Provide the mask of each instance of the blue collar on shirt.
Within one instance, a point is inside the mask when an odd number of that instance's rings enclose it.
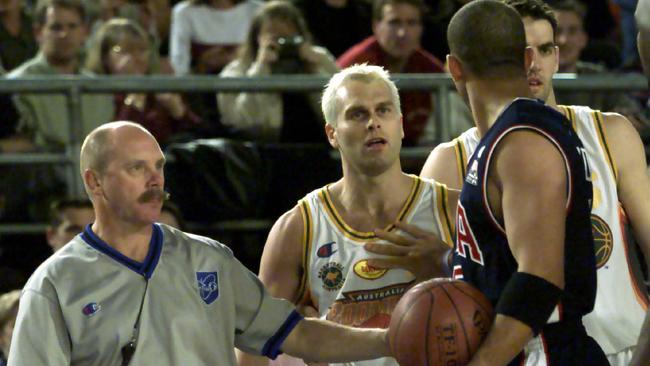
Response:
[[[152,223],[152,235],[150,240],[148,253],[143,262],[139,262],[129,258],[124,255],[105,242],[92,231],[91,224],[88,224],[81,234],[81,238],[88,244],[98,251],[107,255],[119,263],[124,265],[135,272],[149,279],[153,273],[160,258],[162,252],[163,240],[163,232],[159,225]]]

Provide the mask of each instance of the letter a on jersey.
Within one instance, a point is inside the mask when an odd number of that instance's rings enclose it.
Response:
[[[218,275],[216,271],[214,272],[196,272],[199,294],[201,298],[205,303],[209,305],[217,299],[219,295],[218,282]]]
[[[457,222],[458,231],[457,229],[456,251],[460,257],[467,258],[467,252],[469,252],[469,258],[473,261],[482,265],[484,265],[483,256],[467,219],[464,207],[459,203],[458,207]]]

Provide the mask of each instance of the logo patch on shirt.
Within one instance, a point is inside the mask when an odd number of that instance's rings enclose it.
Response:
[[[343,275],[343,266],[338,263],[334,262],[329,262],[323,266],[319,272],[318,276],[323,282],[323,288],[328,291],[334,291],[342,288],[345,279]]]
[[[320,246],[317,251],[317,256],[320,258],[327,258],[331,256],[338,251],[332,247],[337,243],[333,242],[329,242]]]
[[[201,298],[205,303],[209,305],[217,299],[219,295],[218,280],[218,275],[216,271],[214,272],[196,272],[199,294]]]
[[[370,280],[374,280],[379,278],[383,276],[389,269],[382,269],[373,267],[368,264],[368,260],[364,259],[355,263],[353,268],[355,273],[360,277],[366,279]]]
[[[604,266],[611,256],[613,249],[613,234],[608,224],[603,219],[593,213],[591,216],[592,231],[594,242],[596,258],[596,268],[598,269]]]
[[[94,316],[95,314],[101,310],[101,305],[100,305],[95,302],[91,302],[86,305],[82,308],[82,313],[87,316],[90,317]]]
[[[478,165],[476,160],[473,160],[471,166],[471,167],[466,177],[465,181],[470,184],[476,186],[478,182],[478,176],[477,169]]]

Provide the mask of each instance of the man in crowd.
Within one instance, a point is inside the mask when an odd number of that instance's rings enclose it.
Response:
[[[584,28],[584,21],[586,10],[584,6],[576,0],[560,0],[550,2],[557,20],[557,30],[555,38],[559,51],[559,73],[575,73],[580,75],[601,74],[608,72],[604,65],[579,60],[588,42],[588,36]],[[566,105],[586,105],[595,109],[620,113],[629,119],[638,130],[643,130],[649,126],[649,122],[642,109],[640,103],[625,93],[619,92],[567,91],[558,91],[556,95],[558,103]]]
[[[46,232],[46,237],[48,244],[54,252],[59,250],[77,235],[82,232],[87,225],[93,222],[94,218],[94,213],[92,205],[90,201],[86,199],[63,199],[53,203],[50,212],[50,222]]]
[[[86,39],[85,8],[79,0],[41,0],[37,5],[34,22],[39,46],[39,52],[36,57],[24,63],[9,74],[8,78],[14,78],[38,75],[90,75],[80,66],[80,53]],[[17,94],[14,99],[20,118],[18,125],[18,134],[0,141],[0,151],[17,152],[33,150],[35,148],[51,150],[62,150],[70,141],[71,128],[70,121],[71,116],[65,97],[61,95]],[[81,130],[84,135],[96,127],[111,120],[113,116],[113,101],[111,96],[103,95],[87,95],[82,98],[82,123]]]
[[[374,0],[372,14],[372,25],[373,35],[351,48],[338,58],[337,63],[341,68],[365,62],[374,65],[382,66],[392,73],[434,73],[443,72],[443,66],[441,62],[429,53],[420,48],[420,42],[423,30],[422,22],[424,7],[422,0]],[[428,139],[426,131],[433,129],[433,103],[430,93],[409,91],[400,93],[403,117],[403,122],[405,135],[403,145],[408,146],[415,145]]]

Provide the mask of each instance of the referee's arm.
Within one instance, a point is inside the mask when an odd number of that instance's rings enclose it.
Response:
[[[8,366],[36,366],[69,365],[71,357],[70,338],[63,317],[60,306],[56,300],[40,292],[30,289],[24,289],[20,299],[19,308],[10,348],[8,360]]]
[[[306,318],[299,322],[286,339],[281,347],[282,351],[292,356],[312,361],[333,363],[348,362],[391,356],[387,339],[387,329],[372,329],[354,328],[327,321],[314,318]]]

